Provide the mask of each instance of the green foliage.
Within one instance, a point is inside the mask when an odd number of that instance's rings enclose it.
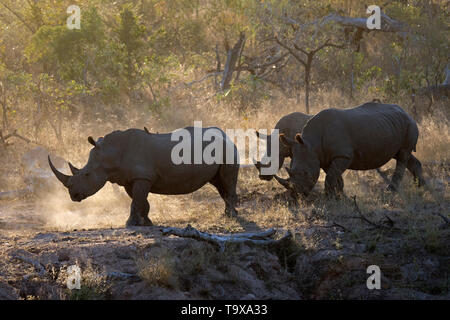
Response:
[[[245,32],[246,41],[241,63],[257,58],[270,58],[276,51],[275,35],[289,42],[293,40],[297,28],[286,22],[285,18],[290,17],[304,24],[297,45],[307,51],[316,48],[327,39],[336,44],[350,44],[353,34],[336,23],[319,24],[311,23],[331,13],[359,17],[367,16],[364,5],[373,4],[369,1],[328,0],[324,1],[304,0],[295,1],[281,0],[163,0],[122,1],[90,0],[83,1],[54,0],[27,1],[21,5],[11,0],[5,0],[9,9],[0,4],[0,80],[7,90],[8,108],[20,102],[35,106],[41,98],[49,103],[49,110],[63,109],[74,103],[88,109],[86,96],[105,104],[133,105],[137,103],[157,111],[170,105],[173,98],[173,87],[185,88],[181,84],[201,78],[208,73],[216,70],[217,62],[215,49],[217,45],[222,70],[226,60],[226,50],[233,46],[241,32]],[[363,36],[358,53],[353,45],[344,50],[328,47],[321,50],[314,57],[311,76],[311,91],[332,87],[339,89],[344,94],[361,92],[389,97],[408,94],[412,89],[443,82],[443,70],[448,62],[450,21],[443,4],[417,1],[390,1],[383,9],[388,15],[409,25],[407,36],[398,34],[372,32]],[[217,96],[221,100],[237,104],[240,109],[256,107],[276,89],[295,97],[304,84],[304,70],[298,61],[292,59],[283,69],[263,79],[242,70],[239,80],[233,82],[230,91]],[[67,6],[78,3],[82,9],[81,30],[66,29]],[[211,78],[197,86],[208,90],[215,89]],[[42,96],[44,87],[53,90],[53,95]],[[27,96],[23,90],[33,93]]]
[[[230,89],[219,95],[218,94],[218,99],[233,104],[238,105],[240,110],[245,110],[259,107],[263,101],[269,98],[264,82],[260,79],[252,75],[248,75],[240,81],[236,81],[232,82]]]

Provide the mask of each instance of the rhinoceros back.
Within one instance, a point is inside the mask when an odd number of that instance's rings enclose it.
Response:
[[[375,169],[384,164],[396,155],[399,150],[406,150],[410,152],[414,150],[418,139],[418,129],[415,122],[402,108],[397,105],[374,103],[367,103],[354,108],[345,110],[337,109],[328,109],[321,112],[308,122],[304,130],[304,137],[309,138],[319,151],[323,162],[328,162],[337,157],[346,157],[354,159],[350,169],[359,170]]]
[[[194,161],[195,144],[193,127],[186,127],[185,130],[190,133],[191,157],[191,161],[187,163],[174,164],[172,157],[172,151],[181,141],[172,141],[172,133],[156,134],[152,134],[143,130],[135,129],[129,129],[125,131],[117,131],[105,136],[101,146],[108,150],[110,155],[114,154],[119,161],[115,161],[119,175],[114,182],[124,185],[130,181],[138,179],[143,179],[152,181],[152,188],[151,192],[163,194],[183,194],[193,192],[211,180],[217,173],[222,164],[207,164],[201,158],[201,163],[196,164]],[[232,144],[235,155],[234,165],[239,166],[237,148]],[[203,154],[205,148],[210,142],[201,142],[201,150]],[[225,133],[217,128],[212,128],[221,132],[223,140],[227,139]],[[210,128],[201,128],[203,133]],[[223,163],[226,162],[224,158]]]

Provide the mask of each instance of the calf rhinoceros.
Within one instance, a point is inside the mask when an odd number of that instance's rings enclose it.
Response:
[[[279,130],[279,134],[283,134],[287,137],[294,139],[296,134],[302,132],[303,127],[306,125],[307,121],[314,116],[305,114],[298,112],[293,112],[283,117],[276,123],[275,128]],[[279,169],[281,168],[286,158],[292,156],[290,148],[286,145],[280,143],[279,150]],[[271,139],[274,138],[278,139],[278,133],[275,138],[274,134],[270,135],[265,135],[256,131],[257,137],[261,139],[265,139],[267,142],[266,154],[263,158],[270,158],[271,143]],[[275,175],[261,175],[261,168],[266,166],[268,167],[270,166],[270,162],[266,164],[261,164],[261,162],[255,160],[255,165],[258,170],[260,174],[259,177],[260,179],[270,181]]]
[[[94,147],[90,152],[88,163],[82,169],[78,169],[69,163],[73,176],[65,175],[56,169],[48,157],[49,164],[53,172],[59,180],[69,191],[71,199],[78,202],[94,194],[104,186],[107,181],[124,186],[127,193],[132,199],[130,216],[125,225],[130,226],[151,226],[153,222],[148,218],[149,206],[147,199],[148,193],[152,193],[170,195],[185,194],[196,191],[208,182],[215,186],[225,202],[225,214],[235,216],[238,214],[235,208],[237,202],[236,187],[239,168],[238,153],[236,147],[227,137],[223,131],[217,128],[212,128],[218,131],[224,145],[225,152],[219,154],[224,159],[207,165],[205,161],[175,164],[172,160],[172,150],[180,142],[171,140],[171,133],[161,134],[154,134],[140,129],[129,129],[125,131],[115,131],[96,141],[91,137],[87,139]],[[190,136],[191,155],[194,160],[194,127],[185,127]],[[234,162],[228,165],[225,160],[226,152],[233,151]],[[205,150],[206,142],[200,142],[201,150]],[[202,133],[211,128],[200,128]]]
[[[345,110],[333,109],[323,110],[307,122],[301,134],[296,134],[295,140],[280,134],[280,141],[291,148],[292,155],[291,166],[288,170],[289,178],[285,179],[275,176],[278,181],[289,189],[306,196],[317,182],[321,167],[326,173],[325,188],[326,194],[333,195],[343,192],[343,181],[341,175],[346,169],[359,170],[366,170],[379,168],[391,159],[397,159],[396,167],[389,187],[392,191],[397,189],[406,168],[411,172],[420,186],[426,184],[422,174],[421,164],[411,153],[415,151],[419,133],[417,125],[413,119],[399,106],[395,105],[370,102],[354,108]]]

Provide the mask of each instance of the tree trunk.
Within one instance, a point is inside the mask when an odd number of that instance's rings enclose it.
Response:
[[[221,73],[221,62],[219,52],[219,48],[217,44],[215,49],[217,64],[216,71],[216,75],[214,76],[214,80],[215,90],[219,90],[220,89],[218,83],[217,79],[217,75],[220,71]]]
[[[305,104],[306,114],[308,114],[310,113],[309,102],[310,86],[309,79],[309,71],[306,71],[305,69]]]
[[[350,98],[353,102],[353,98],[354,82],[354,52],[352,52],[351,65],[351,71],[350,88]]]
[[[310,97],[310,85],[311,75],[312,63],[314,55],[314,53],[309,53],[307,59],[308,57],[305,67],[305,106],[306,114],[310,114],[309,95]]]
[[[228,50],[227,55],[227,59],[224,70],[223,75],[222,81],[220,86],[220,90],[222,91],[227,90],[230,88],[230,83],[232,79],[233,73],[235,69],[236,63],[243,48],[243,46],[245,42],[245,34],[241,33],[238,41],[231,50]]]
[[[448,64],[445,69],[444,71],[445,75],[445,79],[443,83],[441,84],[446,85],[450,85],[450,64]]]

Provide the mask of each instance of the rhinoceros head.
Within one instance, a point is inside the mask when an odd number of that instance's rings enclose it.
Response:
[[[303,140],[300,134],[296,134],[295,140],[284,136],[285,135],[280,135],[280,141],[291,149],[292,155],[291,165],[290,169],[286,169],[289,175],[289,179],[283,179],[275,175],[277,181],[288,189],[304,196],[308,195],[318,180],[320,172],[320,162],[318,158],[306,141]]]
[[[261,168],[266,166],[268,167],[271,165],[269,164],[264,165],[259,161],[253,160],[253,162],[255,166],[259,173],[259,178],[263,180],[269,181],[274,177],[271,175],[262,175],[261,172]],[[256,134],[257,138],[268,141],[267,142],[267,150],[270,150],[270,140],[271,142],[270,136],[267,135],[256,131]],[[265,157],[268,155],[264,156]]]
[[[66,175],[56,169],[49,156],[48,158],[49,164],[51,169],[60,182],[69,190],[69,193],[72,200],[79,202],[94,194],[104,186],[107,181],[108,177],[107,173],[102,164],[102,151],[99,142],[95,142],[91,136],[87,139],[94,147],[90,153],[88,163],[81,169],[75,168],[69,161],[69,165],[72,175]]]
[[[289,148],[282,144],[278,146],[276,150],[272,150],[272,139],[278,139],[278,134],[272,133],[271,135],[267,135],[256,131],[257,138],[267,141],[266,154],[261,158],[266,160],[265,164],[259,161],[253,160],[255,166],[259,173],[259,179],[269,181],[275,176],[267,174],[263,175],[261,169],[264,168],[270,168],[272,164],[273,157],[278,157],[278,169],[280,169],[283,164],[285,157],[291,154]],[[272,155],[275,151],[276,154]]]

